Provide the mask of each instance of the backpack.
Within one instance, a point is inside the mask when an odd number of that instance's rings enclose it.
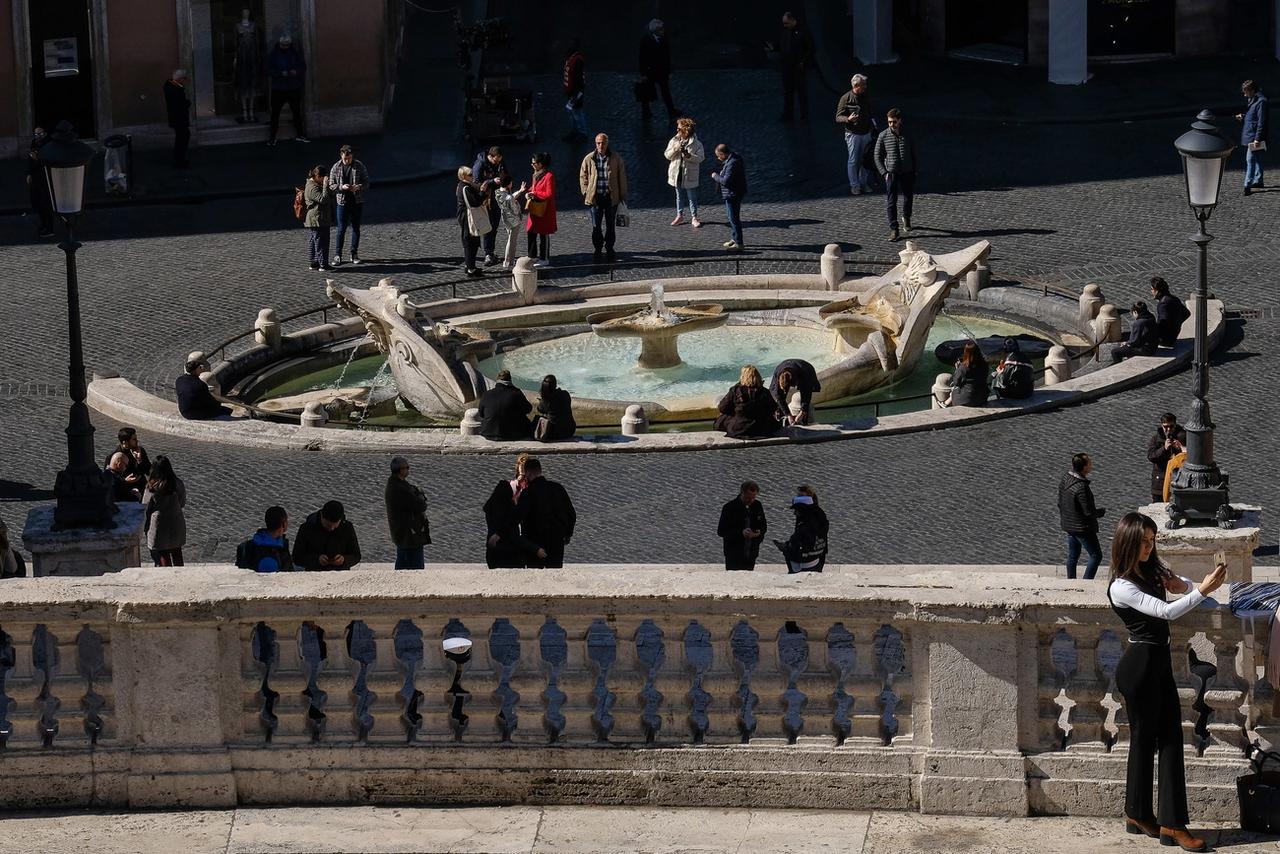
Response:
[[[295,188],[295,194],[293,202],[293,212],[296,219],[300,221],[305,220],[305,200],[303,188]]]
[[[256,548],[251,538],[242,542],[237,546],[236,555],[235,566],[239,568],[257,570]]]
[[[998,397],[1015,399],[1029,397],[1034,387],[1034,377],[1031,365],[1021,362],[1011,362],[1007,360],[1001,363],[995,372],[992,385]]]

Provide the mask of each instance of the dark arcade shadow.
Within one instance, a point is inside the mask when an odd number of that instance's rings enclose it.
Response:
[[[27,502],[52,500],[55,496],[52,489],[40,488],[29,483],[0,479],[0,502]]]

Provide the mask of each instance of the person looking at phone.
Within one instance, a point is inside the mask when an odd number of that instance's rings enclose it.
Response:
[[[1248,197],[1253,189],[1265,187],[1262,158],[1267,148],[1269,117],[1269,108],[1267,99],[1255,82],[1251,79],[1242,82],[1241,93],[1247,104],[1245,112],[1235,115],[1236,120],[1242,122],[1241,143],[1245,150],[1246,163],[1243,194]]]
[[[868,77],[856,73],[851,79],[851,90],[840,97],[835,118],[836,125],[843,130],[847,153],[847,176],[851,194],[856,195],[872,192],[871,150],[874,143],[875,122],[867,94]]]
[[[1152,503],[1159,503],[1164,500],[1164,487],[1168,463],[1173,456],[1186,451],[1186,431],[1177,421],[1176,416],[1169,411],[1161,415],[1159,427],[1148,443],[1147,456],[1152,465],[1150,489]]]
[[[762,504],[758,499],[760,489],[756,482],[748,480],[741,484],[739,494],[723,506],[718,523],[717,533],[722,539],[726,571],[754,571],[763,537],[768,528]]]
[[[1116,669],[1115,682],[1122,696],[1131,728],[1125,795],[1125,826],[1128,833],[1143,834],[1188,851],[1204,851],[1206,842],[1187,831],[1188,812],[1183,755],[1182,710],[1171,663],[1169,623],[1194,609],[1226,581],[1226,566],[1221,560],[1199,585],[1173,574],[1156,553],[1157,524],[1149,517],[1132,511],[1121,518],[1112,541],[1111,578],[1107,591],[1107,599],[1128,630],[1129,641]],[[1158,808],[1152,811],[1153,762],[1158,751]],[[1183,596],[1169,603],[1167,593]]]

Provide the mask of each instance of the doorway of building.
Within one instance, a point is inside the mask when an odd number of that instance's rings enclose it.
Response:
[[[945,15],[946,49],[948,56],[1013,64],[1025,63],[1028,29],[1028,0],[951,0],[946,4]]]
[[[70,121],[81,137],[94,137],[96,133],[93,72],[94,68],[91,34],[90,0],[33,0],[28,7],[32,68],[32,103],[34,124],[50,131],[62,120]]]
[[[264,13],[264,0],[213,0],[209,5],[215,115],[244,117],[245,98],[250,100],[251,112],[262,112],[265,108],[266,89],[264,67],[266,40]],[[248,26],[244,22],[244,12],[248,12]]]
[[[1173,54],[1175,49],[1175,0],[1088,0],[1088,52],[1090,56],[1105,57],[1132,56],[1155,54]]]

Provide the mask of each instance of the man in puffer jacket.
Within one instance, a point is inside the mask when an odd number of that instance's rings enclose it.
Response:
[[[1104,515],[1105,510],[1096,506],[1088,476],[1092,470],[1091,456],[1086,453],[1077,453],[1072,457],[1071,468],[1063,477],[1058,487],[1058,504],[1061,528],[1067,534],[1067,553],[1066,572],[1069,579],[1076,579],[1076,569],[1082,548],[1088,552],[1089,558],[1084,575],[1085,580],[1093,579],[1101,562],[1102,554],[1098,536],[1098,519]]]
[[[917,161],[913,142],[904,134],[902,115],[900,109],[894,108],[887,113],[888,127],[877,138],[874,155],[877,170],[885,180],[887,211],[890,229],[889,240],[899,240],[899,228],[897,206],[898,195],[902,194],[902,223],[906,231],[910,231],[913,206]]]

